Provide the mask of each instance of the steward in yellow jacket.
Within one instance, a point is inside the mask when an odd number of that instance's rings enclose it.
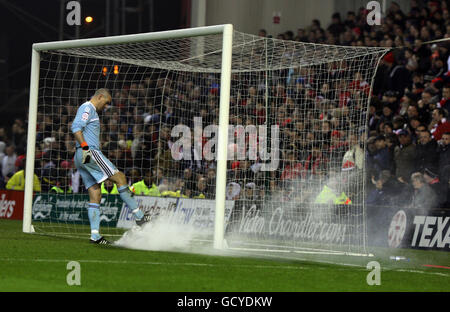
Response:
[[[166,191],[161,192],[160,196],[165,197],[181,197],[181,190],[173,191],[168,190]]]
[[[160,191],[158,187],[154,182],[153,175],[153,173],[151,169],[150,169],[146,171],[144,176],[142,180],[132,184],[131,188],[135,195],[138,195],[153,196],[157,197],[161,196]]]
[[[136,195],[156,196],[158,197],[161,196],[160,192],[157,186],[156,186],[153,182],[150,188],[145,182],[145,180],[141,180],[141,181],[134,183],[131,188],[135,194]]]
[[[51,188],[50,191],[51,192],[59,194],[72,194],[73,192],[71,185],[70,187],[69,185],[67,189],[62,188],[58,186],[55,186]]]
[[[25,171],[23,170],[19,170],[21,171],[16,172],[9,180],[6,185],[6,189],[9,190],[18,190],[23,191],[25,187]],[[34,174],[33,191],[37,192],[41,192],[41,185],[39,179],[36,174]]]
[[[329,204],[331,203],[337,205],[348,205],[352,203],[349,197],[343,192],[338,196],[335,192],[335,191],[330,188],[326,185],[325,185],[322,190],[320,194],[316,197],[315,202],[317,204]]]
[[[105,182],[104,181],[101,185],[101,193],[106,195],[108,194],[115,195],[119,195],[118,188],[117,190],[117,186],[114,182],[112,189],[105,184]],[[109,183],[113,183],[111,182],[106,182]]]

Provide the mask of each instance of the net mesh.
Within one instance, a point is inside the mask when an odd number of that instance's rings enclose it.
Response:
[[[322,45],[263,38],[234,31],[233,38],[227,181],[227,207],[231,207],[227,217],[226,236],[229,245],[237,248],[310,249],[342,250],[352,252],[364,252],[366,248],[364,201],[364,150],[366,118],[373,77],[379,61],[387,49]],[[82,181],[73,163],[76,142],[69,129],[79,106],[90,98],[97,89],[106,87],[112,91],[112,106],[101,114],[101,150],[115,166],[125,174],[140,203],[154,209],[156,205],[139,195],[153,195],[165,210],[175,211],[179,205],[190,206],[197,217],[190,220],[213,220],[216,178],[214,131],[219,119],[220,81],[222,59],[222,35],[206,36],[104,46],[76,48],[41,52],[37,135],[36,172],[41,181],[42,190],[33,197],[33,225],[35,230],[49,234],[88,237],[89,225],[86,209],[88,197]],[[103,186],[101,231],[106,234],[121,236],[130,219],[112,183],[106,181]],[[174,134],[174,129],[189,129],[190,137]],[[147,188],[141,189],[138,182],[143,182]],[[177,198],[176,204],[167,198]],[[211,228],[212,221],[203,226]]]

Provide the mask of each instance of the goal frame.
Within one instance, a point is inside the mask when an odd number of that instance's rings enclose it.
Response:
[[[23,224],[23,233],[33,233],[32,219],[33,187],[35,154],[37,115],[39,88],[40,56],[40,52],[62,49],[77,48],[130,43],[148,42],[166,39],[173,39],[222,34],[222,55],[219,112],[218,143],[217,150],[217,169],[216,182],[214,248],[221,249],[225,248],[224,237],[225,228],[224,224],[225,216],[227,153],[229,113],[233,35],[233,24],[228,24],[218,25],[174,30],[127,35],[71,40],[37,43],[32,45],[32,60],[31,67],[27,147],[26,161]]]

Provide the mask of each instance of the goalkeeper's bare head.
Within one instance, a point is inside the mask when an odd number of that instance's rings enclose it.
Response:
[[[111,94],[109,90],[105,88],[101,88],[96,91],[92,97],[91,96],[90,102],[96,107],[97,111],[102,111],[108,107],[112,100],[112,98]]]

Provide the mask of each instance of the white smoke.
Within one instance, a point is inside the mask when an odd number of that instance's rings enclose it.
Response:
[[[246,203],[242,206],[239,206],[241,210],[232,221],[230,244],[236,242],[246,245],[261,245],[269,244],[274,247],[280,247],[288,245],[297,245],[300,249],[303,242],[305,247],[313,245],[317,248],[330,248],[330,245],[335,245],[337,249],[341,245],[358,244],[363,227],[356,221],[358,213],[340,219],[337,214],[341,210],[337,210],[333,200],[326,204],[318,204],[314,202],[326,185],[338,197],[343,193],[352,201],[351,205],[361,205],[363,179],[362,173],[356,170],[346,171],[340,171],[336,169],[325,176],[299,178],[284,182],[278,192],[272,192],[266,199],[255,206],[253,202]]]
[[[136,226],[124,233],[122,237],[117,242],[116,240],[115,245],[122,247],[141,250],[166,251],[189,251],[191,247],[193,238],[196,236],[195,228],[191,225],[178,224],[170,221],[168,218],[161,217],[150,222],[141,227]]]

